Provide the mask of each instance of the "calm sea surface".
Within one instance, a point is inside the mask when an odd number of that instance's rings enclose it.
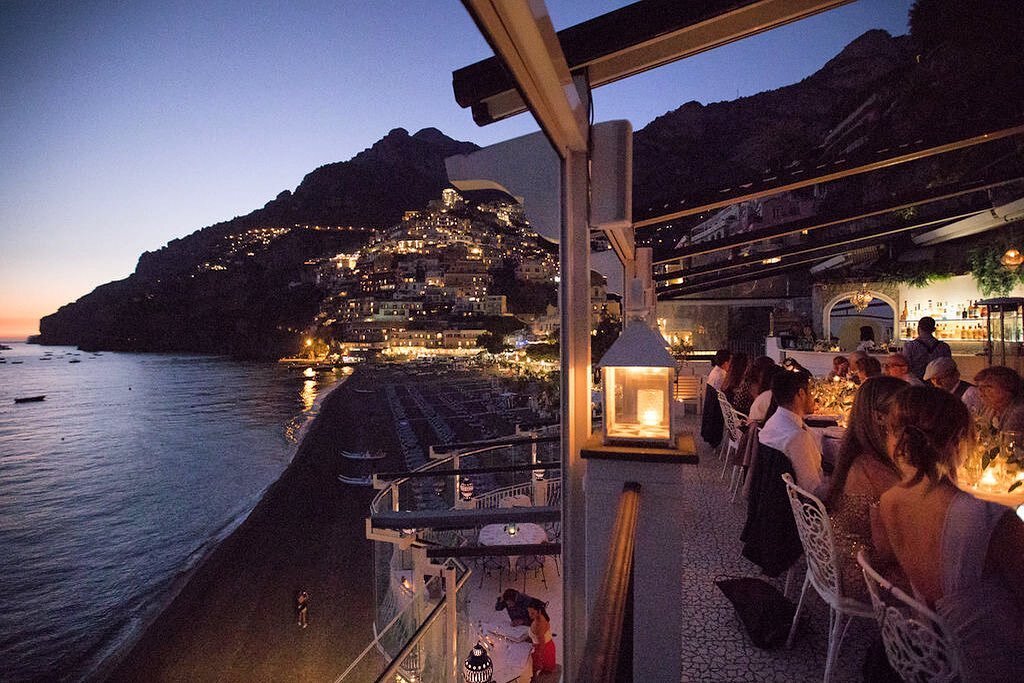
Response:
[[[292,458],[303,429],[318,409],[317,397],[338,379],[332,372],[306,380],[300,369],[198,356],[79,352],[72,348],[11,344],[0,356],[0,446],[0,680],[77,680],[87,677],[101,661],[133,637],[181,585],[184,575],[243,519]],[[46,395],[43,402],[14,404],[14,397]]]

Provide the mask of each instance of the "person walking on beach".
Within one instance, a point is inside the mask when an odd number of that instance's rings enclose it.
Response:
[[[298,593],[296,609],[298,614],[298,625],[304,629],[308,627],[308,607],[309,595],[304,589]]]

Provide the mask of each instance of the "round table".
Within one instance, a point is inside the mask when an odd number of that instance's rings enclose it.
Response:
[[[506,528],[510,524],[491,524],[483,527],[479,532],[478,541],[480,545],[496,546],[501,545],[536,544],[543,543],[548,539],[544,528],[537,524],[524,522],[516,524],[517,532],[514,536],[507,533]]]
[[[510,535],[506,530],[507,524],[491,524],[483,527],[479,532],[478,541],[479,545],[492,546],[528,544],[539,544],[547,541],[547,535],[542,526],[532,523],[516,523],[517,531],[516,535]],[[510,567],[515,568],[519,556],[509,556]]]

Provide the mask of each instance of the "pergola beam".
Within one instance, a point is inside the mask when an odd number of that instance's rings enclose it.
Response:
[[[566,57],[567,68],[574,76],[585,73],[592,89],[813,15],[849,3],[853,0],[705,0],[701,2],[681,2],[677,0],[643,0],[558,32],[556,36]],[[491,58],[460,69],[453,74],[453,85],[457,102],[464,107],[471,107],[477,125],[485,125],[526,111],[527,105],[517,85],[522,83],[515,71],[505,72],[500,61]],[[466,6],[506,4],[497,2],[482,3],[466,1]]]
[[[1017,122],[1013,125],[965,138],[935,143],[924,140],[904,144],[894,149],[884,149],[867,152],[855,157],[817,164],[812,167],[821,174],[805,177],[806,166],[799,165],[789,172],[780,172],[770,177],[737,184],[736,188],[726,188],[716,191],[707,191],[704,195],[679,200],[679,206],[692,205],[671,212],[634,221],[634,228],[650,227],[689,216],[696,215],[742,202],[749,201],[857,175],[1018,135],[1024,134],[1024,124]]]
[[[587,150],[589,125],[586,102],[577,89],[547,11],[542,2],[526,0],[463,0],[464,5],[515,83],[523,105],[519,111],[531,110],[540,126],[563,159],[569,151],[583,152]],[[456,98],[458,99],[458,77],[455,73]]]
[[[710,254],[770,240],[836,226],[930,203],[952,199],[969,194],[988,190],[1023,180],[1019,175],[1013,178],[994,180],[990,179],[978,180],[960,184],[953,189],[946,187],[919,193],[914,196],[881,202],[852,214],[846,211],[838,211],[830,215],[820,215],[774,227],[735,235],[727,238],[698,243],[670,251],[655,260],[655,264],[671,263],[680,259]],[[654,276],[657,281],[671,279],[676,275],[661,273]]]

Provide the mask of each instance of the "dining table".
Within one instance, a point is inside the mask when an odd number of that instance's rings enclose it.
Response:
[[[532,671],[530,657],[533,645],[528,639],[529,626],[512,626],[506,621],[486,621],[477,624],[479,641],[487,650],[493,664],[492,680],[496,683],[510,683],[514,681],[522,682],[529,681]]]
[[[478,541],[480,545],[488,546],[540,544],[547,541],[547,534],[543,527],[537,524],[524,522],[516,524],[490,524],[482,527],[478,535]],[[518,556],[509,556],[510,567],[516,567]]]

